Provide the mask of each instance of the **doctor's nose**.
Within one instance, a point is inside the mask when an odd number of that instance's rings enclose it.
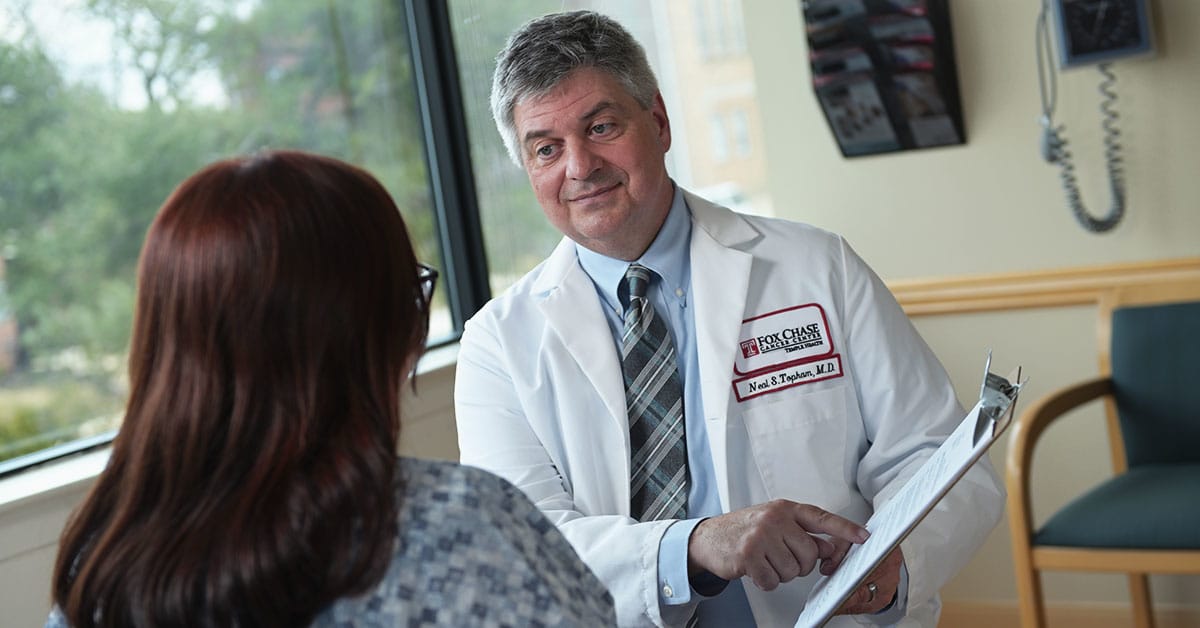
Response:
[[[603,167],[603,160],[586,146],[577,144],[567,148],[566,161],[566,177],[577,180],[586,180]]]

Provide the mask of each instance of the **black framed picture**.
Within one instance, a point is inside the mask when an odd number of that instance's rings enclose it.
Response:
[[[813,88],[841,154],[850,157],[963,144],[966,140],[948,11],[948,0],[802,0],[802,5]]]

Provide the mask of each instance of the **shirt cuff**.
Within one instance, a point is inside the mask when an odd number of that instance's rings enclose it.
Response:
[[[688,577],[687,552],[690,535],[702,518],[677,521],[670,525],[660,541],[658,557],[658,594],[660,605],[671,606],[686,604],[691,601],[691,590]]]

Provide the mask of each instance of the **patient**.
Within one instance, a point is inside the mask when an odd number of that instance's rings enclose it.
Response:
[[[136,312],[129,360],[130,398],[108,465],[62,535],[53,582],[54,607],[46,626],[194,626],[503,625],[600,626],[615,624],[611,597],[559,533],[517,489],[493,475],[453,464],[397,457],[401,391],[424,345],[435,272],[417,262],[401,215],[383,187],[365,171],[333,159],[297,152],[274,152],[211,164],[181,184],[166,202],[149,230],[140,261]]]

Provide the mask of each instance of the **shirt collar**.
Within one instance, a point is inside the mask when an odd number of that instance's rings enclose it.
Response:
[[[683,197],[682,188],[676,184],[668,216],[652,243],[639,259],[635,261],[657,273],[671,292],[686,291],[688,280],[689,263],[688,255],[692,225],[689,210]],[[607,306],[619,312],[623,309],[618,293],[618,287],[631,262],[607,257],[576,243],[577,255],[581,265],[597,287]]]

